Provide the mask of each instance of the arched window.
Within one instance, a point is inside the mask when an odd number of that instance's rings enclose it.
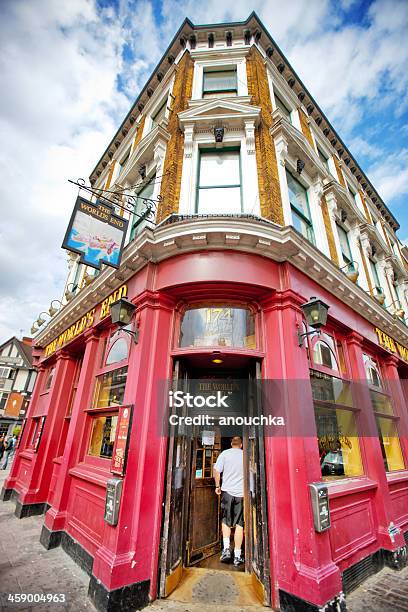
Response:
[[[184,313],[181,324],[179,347],[208,347],[212,346],[223,347],[237,347],[256,348],[255,331],[255,317],[249,309],[228,304],[202,306],[191,308]]]
[[[105,363],[107,366],[127,359],[128,355],[128,343],[126,339],[121,337],[115,340],[108,350],[107,358]]]
[[[335,346],[335,343],[333,337],[323,332],[320,336],[312,340],[312,356],[314,365],[320,365],[335,371],[339,371]]]
[[[380,373],[378,366],[374,360],[368,355],[364,354],[364,361],[367,379],[370,385],[378,388],[382,388],[381,378]]]

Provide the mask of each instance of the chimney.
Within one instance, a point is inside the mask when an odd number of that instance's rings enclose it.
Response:
[[[25,344],[31,346],[32,344],[32,338],[30,337],[24,337],[23,335],[22,342]]]

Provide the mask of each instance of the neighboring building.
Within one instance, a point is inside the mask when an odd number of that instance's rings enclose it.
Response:
[[[23,420],[30,400],[36,377],[36,373],[32,363],[32,338],[23,337],[21,341],[14,336],[0,346],[0,435],[4,433],[11,434],[15,426],[21,426]]]
[[[205,563],[219,548],[219,513],[210,470],[219,451],[229,445],[216,425],[190,439],[181,430],[168,437],[162,432],[168,416],[162,381],[180,381],[189,390],[195,378],[205,378],[214,390],[221,380],[264,380],[264,398],[252,393],[242,405],[246,416],[264,414],[269,408],[284,416],[289,429],[284,436],[271,435],[267,427],[242,427],[245,454],[246,576],[263,601],[276,609],[344,610],[343,594],[385,562],[396,569],[406,562],[408,530],[408,444],[407,440],[408,366],[408,253],[397,238],[398,223],[256,15],[242,23],[196,26],[186,19],[89,178],[92,186],[110,198],[114,192],[131,194],[137,201],[119,270],[105,266],[89,285],[84,281],[85,270],[73,256],[66,289],[75,293],[34,340],[39,373],[18,453],[2,493],[5,500],[16,494],[18,517],[47,510],[40,541],[49,549],[60,544],[90,572],[89,593],[99,610],[141,606],[176,589],[186,568]],[[321,335],[297,336],[307,330],[303,311],[313,295],[330,307]],[[135,338],[111,324],[109,305],[126,295],[136,309],[131,325]],[[328,485],[328,500],[320,497],[320,518],[327,527],[327,502],[332,524],[320,533],[314,521],[310,484]],[[117,526],[113,500],[105,507],[108,482],[116,474],[122,487]],[[239,409],[239,383],[231,383],[233,410]],[[148,199],[158,203],[154,218],[144,218]],[[132,410],[133,416],[130,436],[125,426]]]

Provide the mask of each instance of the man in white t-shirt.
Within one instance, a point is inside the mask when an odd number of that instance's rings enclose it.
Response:
[[[231,448],[220,453],[214,466],[214,475],[216,487],[215,491],[217,495],[222,495],[221,499],[222,519],[223,549],[220,559],[222,563],[229,563],[231,560],[230,541],[231,527],[235,527],[234,542],[234,566],[238,566],[244,563],[244,561],[241,550],[244,532],[243,499],[244,495],[243,486],[243,462],[242,439],[238,436],[234,436],[231,441]],[[220,488],[220,480],[221,474],[223,475],[222,481],[222,485]]]

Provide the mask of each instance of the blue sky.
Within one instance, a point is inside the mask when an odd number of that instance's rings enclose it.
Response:
[[[188,16],[195,24],[245,19],[254,9],[401,224],[400,239],[408,243],[408,70],[408,0],[231,0],[198,2],[194,0],[69,0],[15,0],[0,3],[1,74],[0,133],[6,145],[0,153],[2,220],[0,228],[0,258],[5,272],[0,277],[0,342],[12,334],[29,333],[32,322],[54,297],[60,299],[67,271],[67,257],[60,247],[76,194],[66,179],[88,176],[184,18]]]

